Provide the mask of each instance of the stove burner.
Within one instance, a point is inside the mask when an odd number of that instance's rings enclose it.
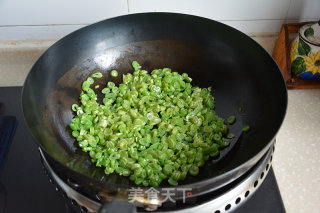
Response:
[[[172,211],[168,211],[168,209],[162,210],[160,206],[157,211],[181,213],[189,212],[218,213],[228,212],[237,208],[240,204],[245,202],[259,187],[267,175],[270,169],[274,150],[274,144],[256,165],[244,175],[239,178],[235,181],[218,191],[221,191],[219,195],[209,193],[199,198],[199,201],[205,201],[204,203],[188,204],[182,208],[173,208]],[[54,184],[56,191],[60,192],[65,199],[81,212],[98,212],[102,204],[79,193],[60,178],[54,171],[48,163],[41,149],[39,148],[41,158],[44,170],[48,177],[50,182]],[[145,211],[147,208],[141,210]]]

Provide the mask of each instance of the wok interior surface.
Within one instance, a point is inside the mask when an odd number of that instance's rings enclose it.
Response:
[[[237,121],[235,125],[230,126],[231,132],[236,133],[236,138],[231,141],[231,146],[222,151],[219,159],[210,159],[200,170],[200,174],[195,177],[189,176],[183,181],[179,182],[179,185],[206,183],[222,183],[225,178],[238,175],[252,167],[253,159],[267,149],[281,125],[285,114],[287,103],[287,93],[284,81],[278,67],[266,51],[250,38],[238,31],[223,24],[210,20],[188,15],[164,13],[149,13],[123,16],[103,21],[81,29],[60,40],[47,50],[35,64],[30,72],[24,85],[22,103],[26,122],[35,140],[45,152],[63,173],[80,181],[85,181],[98,189],[114,186],[125,188],[136,185],[127,178],[114,174],[108,175],[103,175],[103,169],[97,168],[91,164],[87,153],[82,152],[74,139],[68,126],[74,114],[71,110],[71,105],[78,102],[82,82],[92,73],[100,71],[104,74],[103,78],[96,81],[101,90],[109,79],[120,83],[122,74],[132,72],[131,61],[136,60],[141,64],[143,69],[150,71],[154,69],[168,67],[180,73],[186,72],[193,79],[192,84],[201,87],[212,87],[215,100],[217,115],[226,118],[231,115],[236,115]],[[119,77],[110,79],[109,72],[113,69],[118,69]],[[246,124],[250,125],[251,131],[245,134],[241,134],[241,128]],[[237,110],[242,106],[243,112]],[[164,180],[163,186],[167,185]]]

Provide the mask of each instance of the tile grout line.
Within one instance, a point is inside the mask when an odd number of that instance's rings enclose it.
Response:
[[[129,15],[130,13],[130,7],[129,0],[125,1],[127,2],[128,12]]]
[[[78,24],[34,24],[18,25],[0,25],[0,27],[6,28],[7,27],[36,27],[51,26],[78,26],[89,25],[89,23],[82,23]]]
[[[2,26],[3,28],[10,27],[37,27],[48,26],[52,27],[57,26],[82,26],[91,24],[89,23],[68,24],[63,24],[59,23],[61,24],[25,24],[27,25],[20,24],[4,25],[0,25],[0,29]],[[284,18],[286,19],[239,19],[235,20],[229,19],[214,19],[214,20],[222,22],[245,22],[264,21],[297,21],[297,19],[290,19]],[[307,19],[301,19],[303,20],[318,21],[318,19],[314,18],[311,18]],[[129,0],[127,0],[128,13],[129,15],[130,11]]]
[[[285,19],[286,23],[288,20],[288,16],[291,6],[292,0],[290,0],[289,3],[289,7],[287,9]]]

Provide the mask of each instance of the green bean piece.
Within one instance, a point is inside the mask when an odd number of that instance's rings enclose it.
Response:
[[[95,72],[97,73],[93,73],[91,76],[91,77],[96,78],[101,78],[103,76],[101,72]]]
[[[142,68],[137,61],[132,61],[133,72],[122,75],[122,82],[116,84],[112,81],[107,82],[106,87],[101,89],[102,97],[102,103],[92,86],[96,78],[102,78],[102,73],[98,72],[91,75],[82,83],[82,91],[79,98],[79,104],[73,104],[70,109],[75,113],[69,125],[72,134],[81,149],[88,154],[94,164],[99,167],[103,167],[106,174],[116,173],[127,177],[137,185],[157,187],[165,180],[171,185],[175,186],[189,175],[195,176],[199,174],[199,167],[202,167],[209,158],[219,156],[220,150],[230,144],[230,139],[234,137],[233,133],[228,133],[228,127],[220,117],[214,111],[215,101],[211,93],[211,88],[200,88],[191,84],[192,79],[186,73],[180,74],[170,68],[156,69],[150,73]],[[110,75],[115,78],[119,75],[116,70],[111,70]],[[227,120],[231,125],[236,120],[230,116]],[[96,90],[99,85],[93,86]]]
[[[88,77],[86,81],[87,81],[90,85],[94,83],[94,79],[92,77]]]
[[[236,136],[232,133],[228,133],[227,136],[228,139],[231,139],[235,137]]]
[[[174,171],[171,176],[171,178],[177,181],[180,179],[181,174],[182,173],[178,171]]]
[[[195,176],[199,174],[199,170],[198,166],[193,165],[189,170],[189,173],[193,176]]]
[[[136,61],[134,61],[133,60],[132,65],[135,71],[142,69],[141,68],[140,64]]]
[[[90,82],[88,81],[84,81],[82,85],[82,89],[83,91],[87,91],[90,87]]]
[[[242,129],[243,132],[248,132],[250,130],[250,126],[249,125],[245,125]]]
[[[110,73],[111,76],[113,77],[117,77],[118,75],[118,71],[116,70],[112,70]]]
[[[113,89],[111,88],[115,87],[115,83],[113,82],[108,82],[107,85],[109,89]]]
[[[110,93],[110,89],[109,88],[105,88],[103,89],[102,89],[101,93],[104,94]]]
[[[179,183],[175,180],[171,178],[169,178],[168,181],[169,184],[173,186],[177,186],[178,184]]]
[[[236,120],[236,117],[234,116],[230,116],[229,118],[228,116],[227,122],[230,124],[234,124]]]
[[[229,139],[225,138],[223,138],[220,144],[220,147],[224,148],[225,147],[229,146],[230,142]]]
[[[72,111],[76,112],[78,110],[79,106],[77,104],[73,104],[71,108],[72,108]]]

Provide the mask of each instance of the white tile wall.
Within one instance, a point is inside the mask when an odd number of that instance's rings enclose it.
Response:
[[[312,19],[319,20],[320,18],[320,0],[291,0],[291,4],[290,4],[287,16],[287,19],[292,20],[305,20]]]
[[[220,21],[248,34],[275,33],[279,32],[282,23],[286,22],[303,21],[317,21],[320,17],[320,0],[212,0],[67,0],[30,0],[26,1],[6,0],[0,0],[0,40],[41,39],[58,39],[80,27],[108,18],[130,13],[147,12],[174,12],[191,14],[201,16]]]
[[[4,27],[0,27],[0,41],[3,40],[15,40],[36,39],[44,40],[49,39],[54,39],[61,38],[70,33],[86,25],[56,25],[50,26],[42,25],[40,26],[20,26]]]
[[[205,17],[216,20],[242,20],[277,19],[284,19],[286,15],[285,11],[286,11],[289,5],[290,0],[218,0],[146,0],[129,0],[129,4],[130,12],[133,13],[150,11],[165,12],[174,12],[191,14]]]
[[[57,24],[87,24],[108,18],[125,14],[128,12],[127,4],[127,0],[27,0],[23,1],[9,0],[0,0],[0,25],[34,25]]]
[[[226,24],[243,32],[251,36],[273,36],[280,31],[283,21],[282,19],[268,20],[260,19],[262,20],[233,20],[235,21],[230,20],[226,21],[222,20],[218,20],[222,23]]]

